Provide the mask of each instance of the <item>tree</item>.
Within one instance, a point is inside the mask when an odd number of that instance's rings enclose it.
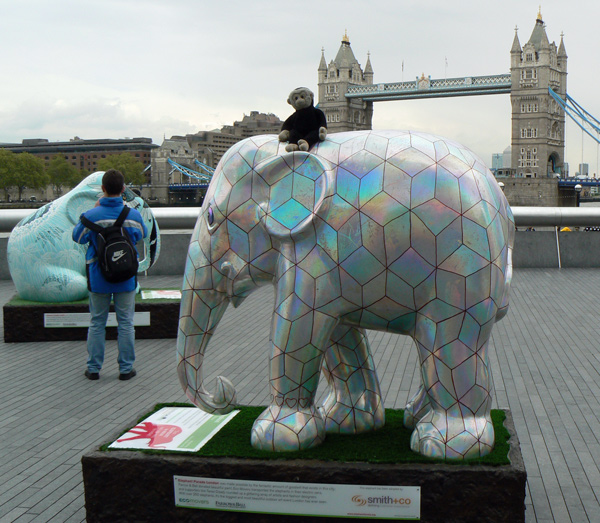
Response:
[[[9,201],[10,198],[9,189],[15,185],[14,179],[15,159],[15,155],[11,150],[1,148],[0,151],[0,189],[4,191],[5,201]]]
[[[18,199],[21,200],[23,190],[27,188],[34,189],[45,188],[49,182],[49,176],[45,173],[44,164],[42,160],[29,153],[20,153],[15,155],[15,159],[13,172],[13,181],[12,185],[18,189]]]
[[[101,170],[116,169],[120,171],[124,176],[126,184],[142,185],[146,181],[145,176],[141,173],[144,169],[143,163],[128,153],[124,153],[117,155],[112,155],[100,160],[97,167]]]
[[[78,169],[72,165],[61,155],[57,155],[52,158],[46,170],[47,174],[53,187],[54,192],[57,197],[61,196],[63,191],[63,186],[74,187],[81,179],[81,175]]]

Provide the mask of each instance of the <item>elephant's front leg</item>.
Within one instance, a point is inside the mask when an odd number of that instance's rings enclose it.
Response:
[[[326,431],[332,433],[355,434],[376,430],[385,424],[385,416],[379,383],[366,335],[362,329],[349,326],[337,326],[331,339],[332,343],[325,353],[323,372],[329,383],[329,393],[320,409],[325,419]]]
[[[306,311],[307,307],[296,295],[292,295],[276,309],[272,330],[273,346],[269,369],[270,373],[271,405],[256,419],[252,429],[251,442],[255,448],[274,451],[290,451],[304,449],[319,445],[325,439],[325,423],[315,404],[315,398],[324,350],[337,322],[334,318],[314,310]]]

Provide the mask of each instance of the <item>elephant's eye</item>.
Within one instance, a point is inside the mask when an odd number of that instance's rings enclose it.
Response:
[[[213,225],[214,221],[214,213],[211,207],[209,207],[207,215],[207,220],[209,225]]]

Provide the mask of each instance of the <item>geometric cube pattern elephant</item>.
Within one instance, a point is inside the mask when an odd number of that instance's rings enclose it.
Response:
[[[405,408],[405,424],[413,429],[410,448],[426,456],[462,459],[489,454],[495,441],[491,420],[491,375],[487,348],[493,324],[507,312],[515,223],[509,206],[490,170],[470,150],[448,139],[411,131],[360,131],[329,135],[309,152],[286,153],[276,136],[251,137],[233,146],[220,161],[209,188],[190,243],[184,277],[177,348],[179,378],[190,401],[207,412],[226,413],[238,404],[234,387],[226,378],[218,377],[216,391],[206,390],[202,371],[204,356],[210,339],[229,303],[238,306],[257,286],[274,285],[275,295],[269,361],[270,404],[254,423],[250,439],[255,448],[282,451],[310,448],[322,442],[328,432],[352,434],[379,429],[385,422],[380,388],[365,329],[379,330],[412,336],[419,356],[422,383]],[[315,393],[322,372],[328,381],[328,393],[322,405],[315,405]]]

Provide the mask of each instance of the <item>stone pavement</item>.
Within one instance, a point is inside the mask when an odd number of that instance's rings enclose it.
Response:
[[[495,408],[511,408],[528,473],[527,522],[600,522],[600,334],[599,309],[600,271],[592,269],[525,269],[515,271],[509,315],[495,327],[492,337],[491,357],[495,388]],[[138,376],[130,381],[117,380],[116,342],[108,342],[106,362],[100,380],[92,383],[83,376],[87,352],[84,342],[0,344],[0,522],[85,521],[85,514],[80,456],[109,439],[159,402],[185,401],[175,373],[175,339],[138,340],[136,344]],[[208,378],[221,374],[231,379],[246,404],[258,405],[267,403],[268,330],[272,304],[272,291],[266,287],[248,298],[240,308],[228,310],[210,346],[207,360]],[[417,356],[409,338],[371,331],[370,339],[387,407],[401,408],[418,385]],[[180,276],[142,278],[142,288],[180,287]],[[6,303],[15,292],[11,281],[0,281],[0,305]]]

